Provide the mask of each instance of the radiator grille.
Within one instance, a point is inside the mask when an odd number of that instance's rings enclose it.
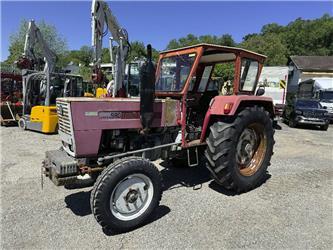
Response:
[[[69,103],[61,101],[57,101],[57,105],[56,103],[57,108],[58,120],[59,129],[60,131],[69,135],[72,135],[72,124],[70,112],[70,107]]]
[[[303,111],[304,116],[310,118],[323,118],[324,116],[324,114],[320,112],[309,111],[305,111],[304,113]]]

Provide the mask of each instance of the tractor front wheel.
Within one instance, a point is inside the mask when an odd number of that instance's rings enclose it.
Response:
[[[124,232],[135,228],[143,224],[159,204],[162,195],[161,180],[161,176],[157,168],[148,160],[138,157],[127,157],[113,163],[104,170],[98,178],[91,193],[91,209],[98,223],[104,228],[117,232]]]
[[[267,168],[270,164],[271,156],[273,152],[274,139],[273,137],[274,131],[269,114],[263,107],[254,106],[242,110],[235,118],[233,122],[216,122],[210,128],[210,133],[207,139],[207,148],[205,154],[208,161],[207,166],[217,183],[228,189],[232,189],[238,192],[245,192],[256,187],[265,177]]]

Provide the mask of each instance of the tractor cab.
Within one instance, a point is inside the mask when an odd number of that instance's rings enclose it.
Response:
[[[218,95],[237,95],[241,94],[254,95],[258,80],[264,61],[266,57],[262,55],[242,49],[208,44],[201,44],[190,47],[162,52],[160,56],[156,75],[157,79],[155,89],[157,97],[169,96],[172,97],[179,97],[185,94],[202,96],[208,92],[214,92]]]
[[[263,97],[257,98],[264,93],[263,89],[257,89],[257,84],[264,61],[266,57],[262,55],[239,48],[230,47],[207,44],[200,44],[194,46],[162,52],[160,55],[156,73],[155,96],[158,98],[170,98],[179,100],[182,104],[182,117],[180,122],[183,131],[187,131],[187,135],[183,134],[182,145],[186,147],[204,143],[205,139],[207,126],[209,125],[211,115],[219,115],[232,116],[236,113],[240,100],[244,101],[243,106],[248,98],[259,101],[264,101],[263,105],[266,105],[268,109],[272,110],[271,103]]]

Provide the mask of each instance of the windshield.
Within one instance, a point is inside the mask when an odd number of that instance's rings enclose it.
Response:
[[[329,102],[333,102],[333,91],[329,91],[325,92],[327,91],[322,91],[320,95],[320,100],[322,101]]]
[[[181,91],[190,73],[193,64],[195,59],[196,54],[194,53],[188,54],[180,55],[164,58],[161,60],[159,73],[157,82],[155,87],[156,91]]]
[[[320,103],[316,101],[304,100],[298,100],[296,103],[296,107],[301,108],[311,108],[316,109],[321,108],[321,107]]]
[[[127,84],[128,88],[128,92],[130,96],[139,96],[140,84],[140,67],[139,63],[130,63],[128,67],[129,67],[129,75],[127,76],[128,82]]]

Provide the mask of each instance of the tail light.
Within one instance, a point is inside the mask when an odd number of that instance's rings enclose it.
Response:
[[[224,106],[224,114],[229,114],[230,113],[233,106],[233,103],[226,103]]]

